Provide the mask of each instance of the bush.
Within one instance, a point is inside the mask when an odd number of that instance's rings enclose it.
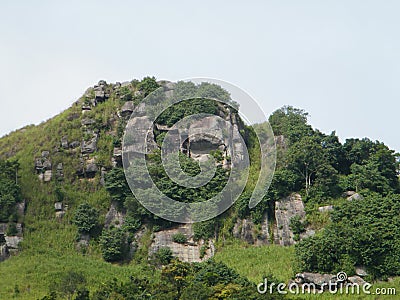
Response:
[[[167,247],[162,247],[155,253],[155,257],[158,262],[163,265],[166,265],[170,263],[173,257],[173,254],[171,249]]]
[[[78,231],[81,233],[90,233],[98,224],[98,218],[99,216],[98,211],[87,203],[82,203],[77,209],[74,216],[73,221],[74,224],[78,227]]]
[[[216,225],[216,220],[214,219],[196,223],[193,224],[194,238],[196,240],[202,239],[206,240],[211,238],[214,236]]]
[[[172,237],[173,241],[176,243],[178,243],[183,244],[187,242],[187,237],[182,233],[181,232],[174,234]]]
[[[290,219],[290,225],[289,225],[291,230],[293,231],[294,235],[298,235],[303,232],[305,231],[305,226],[303,222],[301,221],[301,217],[299,216],[295,216]]]
[[[112,228],[103,232],[100,238],[100,244],[102,253],[104,260],[110,262],[114,262],[122,260],[128,251],[128,245],[126,236],[122,229],[118,228]]]
[[[8,224],[7,233],[8,236],[12,236],[17,234],[18,232],[16,226],[16,224],[12,222],[13,223],[10,223]]]

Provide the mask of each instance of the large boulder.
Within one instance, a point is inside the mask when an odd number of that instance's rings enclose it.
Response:
[[[348,197],[347,198],[348,201],[361,200],[363,199],[363,196],[358,193],[356,193]]]
[[[279,245],[286,246],[292,245],[295,243],[294,239],[294,235],[290,227],[290,222],[293,217],[298,216],[302,219],[305,217],[305,211],[303,202],[301,196],[298,194],[293,194],[288,197],[280,201],[275,201],[275,214],[276,224],[274,230],[274,242]]]
[[[323,206],[318,208],[318,211],[321,212],[328,212],[333,211],[334,207],[331,205],[327,205],[329,206]]]
[[[134,103],[131,101],[127,101],[122,107],[120,113],[121,116],[124,117],[129,117],[132,113],[134,110]]]
[[[64,149],[68,149],[69,147],[68,141],[68,137],[67,136],[63,136],[61,140],[61,147]]]
[[[106,215],[105,220],[105,227],[108,228],[111,226],[118,227],[118,228],[122,226],[124,222],[124,219],[125,215],[121,212],[118,210],[118,206],[117,204],[113,202],[109,210]]]
[[[91,162],[86,165],[85,171],[86,177],[87,177],[91,178],[95,176],[95,175],[98,171],[98,167],[95,163]]]
[[[74,149],[80,146],[82,144],[78,141],[73,141],[69,144],[69,148]]]
[[[173,252],[173,256],[184,262],[200,262],[208,259],[214,256],[215,250],[214,244],[210,241],[206,241],[202,240],[196,241],[193,240],[193,230],[191,224],[185,224],[172,229],[165,230],[154,233],[154,238],[149,250],[149,255],[151,255],[158,251],[161,248],[169,247]],[[173,236],[178,233],[184,234],[187,238],[187,243],[178,243],[173,241]],[[206,248],[204,255],[203,257],[202,253],[202,249]]]
[[[233,231],[233,236],[240,239],[245,241],[250,244],[260,245],[269,244],[270,242],[270,236],[268,226],[268,220],[267,215],[265,215],[262,224],[261,222],[261,227],[260,231],[257,230],[255,225],[252,220],[248,219],[238,219],[234,226]]]
[[[46,170],[43,175],[43,181],[46,182],[50,182],[52,178],[52,171],[50,170]]]
[[[89,154],[94,152],[97,151],[97,144],[98,136],[97,134],[93,134],[93,136],[89,141],[85,141],[85,139],[82,143],[82,147],[81,150],[82,154]]]
[[[81,124],[84,126],[89,126],[95,124],[95,120],[90,118],[85,118],[81,120]]]
[[[299,273],[295,275],[295,282],[299,284],[309,283],[313,284],[318,288],[324,287],[327,289],[329,288],[329,284],[332,283],[336,283],[337,281],[337,276],[332,274],[325,274],[313,273],[305,272],[303,273]]]
[[[62,181],[64,177],[63,169],[63,165],[64,164],[60,163],[57,165],[56,174],[56,178],[58,181]]]
[[[23,238],[19,236],[5,236],[6,244],[9,250],[18,250],[19,246],[19,244],[22,240]]]

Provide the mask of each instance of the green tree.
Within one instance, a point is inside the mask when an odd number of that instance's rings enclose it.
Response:
[[[18,184],[18,175],[19,163],[16,161],[8,161],[0,160],[0,222],[8,222],[11,218],[16,219],[16,205],[21,199],[21,190]]]
[[[290,147],[287,153],[287,162],[289,168],[296,171],[302,177],[305,184],[305,189],[307,196],[314,181],[317,172],[322,168],[326,167],[327,163],[325,159],[323,150],[321,145],[316,137],[310,136],[306,136],[294,144]]]
[[[103,257],[106,261],[110,262],[114,262],[122,260],[128,251],[128,244],[127,237],[125,233],[122,229],[118,228],[110,228],[112,229],[104,230],[100,238],[100,244]]]
[[[158,250],[154,255],[155,260],[156,258],[156,262],[161,263],[159,264],[165,265],[169,264],[173,258],[173,253],[171,249],[167,247],[163,247],[159,249]]]
[[[78,231],[81,233],[87,234],[91,232],[98,224],[98,222],[99,214],[97,210],[88,203],[86,202],[79,205],[74,215],[73,219],[73,223],[78,227]]]
[[[122,204],[127,196],[132,194],[128,185],[125,177],[124,170],[121,168],[113,168],[111,171],[106,174],[105,179],[105,187],[106,189],[109,193],[114,201],[117,201],[117,203]]]
[[[155,77],[144,77],[140,83],[139,82],[138,87],[139,91],[143,92],[143,93],[145,97],[155,90],[160,87],[158,83],[157,82]]]
[[[269,122],[272,128],[275,136],[282,135],[288,139],[289,143],[293,144],[298,141],[305,136],[311,135],[313,131],[310,125],[307,124],[308,113],[301,109],[295,108],[291,106],[284,106],[274,112],[269,118]]]

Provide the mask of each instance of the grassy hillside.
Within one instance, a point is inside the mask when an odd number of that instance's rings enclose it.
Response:
[[[159,86],[153,77],[139,81],[135,80],[122,86],[102,83],[102,92],[108,96],[94,106],[92,102],[98,93],[96,88],[89,88],[80,99],[64,112],[36,126],[31,125],[11,133],[0,139],[0,159],[15,159],[20,165],[16,179],[27,207],[24,216],[10,216],[9,224],[17,222],[23,224],[23,237],[18,254],[0,263],[0,299],[54,299],[50,291],[57,291],[58,298],[79,297],[75,289],[69,294],[62,290],[69,284],[66,274],[81,274],[82,284],[95,299],[266,299],[256,293],[255,285],[265,277],[286,283],[299,271],[307,271],[333,273],[345,267],[353,273],[355,264],[367,265],[371,280],[378,280],[374,287],[399,287],[400,261],[400,221],[398,210],[400,204],[398,172],[399,168],[398,155],[379,142],[373,142],[367,139],[351,139],[342,145],[334,133],[327,135],[313,129],[307,122],[307,114],[301,110],[285,107],[274,113],[269,119],[277,137],[278,159],[277,168],[272,185],[259,205],[251,211],[247,205],[258,175],[260,160],[260,146],[252,128],[238,122],[250,153],[250,175],[244,192],[232,208],[219,217],[204,223],[194,225],[195,234],[201,239],[213,239],[216,245],[215,259],[204,263],[191,265],[174,261],[168,250],[148,257],[148,247],[151,242],[152,233],[176,225],[156,218],[142,207],[131,194],[121,168],[114,165],[112,160],[114,148],[119,147],[127,120],[118,113],[128,100],[137,106],[147,94]],[[273,245],[256,246],[234,239],[232,232],[237,219],[247,219],[254,223],[253,236],[260,233],[261,224],[267,217],[273,228],[275,201],[286,197],[292,192],[302,194],[308,216],[291,226],[298,239],[306,228],[316,230],[315,236],[288,247]],[[124,243],[131,240],[140,228],[145,232],[133,257],[126,255],[112,263],[105,261],[103,232],[114,234],[117,230],[104,228],[106,214],[113,202],[126,215],[130,226],[122,227]],[[150,157],[150,165],[159,185],[165,187],[167,194],[179,194],[183,201],[195,201],[207,199],[211,192],[203,188],[193,197],[190,191],[174,187],[160,166],[159,152],[155,151]],[[74,222],[74,214],[81,203],[87,203],[99,213],[95,232],[87,232],[91,237],[88,247],[79,248],[77,243],[83,234]],[[203,108],[212,113],[218,112],[218,106],[210,102],[197,101],[196,106],[187,108],[183,105],[161,116],[165,125]],[[39,179],[40,170],[35,169],[35,161],[43,156],[42,151],[48,151],[53,175],[49,183]],[[195,86],[182,82],[179,88],[197,89],[208,96],[217,91],[229,100],[229,94],[212,85]],[[98,138],[96,151],[82,154],[81,147],[83,141],[89,141],[95,134]],[[185,156],[181,163],[196,176],[198,170],[197,163]],[[396,299],[396,296],[359,295],[346,297],[350,299]],[[365,201],[359,202],[346,200],[341,194],[348,191],[356,193]],[[94,161],[99,170],[89,175],[81,170],[90,161]],[[226,173],[221,166],[219,179],[215,183],[214,192],[223,186]],[[66,212],[61,218],[55,214],[55,202],[62,202]],[[334,299],[333,295],[326,294],[306,297],[302,299]],[[333,204],[334,211],[320,213],[318,207]],[[166,133],[155,129],[155,138],[159,143]],[[56,177],[56,168],[61,162],[63,169],[63,178]],[[62,147],[62,141],[66,136],[68,143],[77,142],[75,147]],[[101,184],[102,178],[101,169],[108,172],[105,186]],[[110,252],[116,250],[111,240]],[[221,159],[222,155],[216,151],[214,155]],[[131,291],[135,285],[139,290]]]

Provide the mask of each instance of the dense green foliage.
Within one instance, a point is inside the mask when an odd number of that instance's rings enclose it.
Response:
[[[0,160],[0,222],[17,221],[16,208],[16,203],[21,200],[21,194],[20,187],[18,184],[18,170],[19,166],[18,162],[14,161],[6,161]]]
[[[321,272],[337,272],[342,270],[346,267],[346,263],[350,261],[352,267],[359,265],[366,266],[369,274],[374,277],[400,275],[400,195],[391,195],[384,197],[378,194],[366,194],[363,200],[347,202],[335,209],[331,215],[332,223],[316,236],[304,240],[296,246],[296,252],[300,259],[303,269]],[[354,272],[353,268],[350,273]]]
[[[91,206],[86,202],[79,205],[74,215],[73,222],[78,228],[79,233],[84,233],[88,234],[89,233],[98,225],[98,221],[99,215],[97,210]]]
[[[128,281],[123,282],[111,281],[95,292],[92,298],[97,300],[114,299],[161,299],[165,300],[180,299],[184,300],[189,299],[261,299],[282,299],[277,295],[259,295],[256,290],[255,285],[250,282],[225,265],[211,260],[205,263],[196,264],[191,264],[174,260],[162,269],[160,281],[156,282],[149,280],[143,280],[133,277]]]
[[[174,242],[183,244],[187,242],[187,237],[182,233],[177,233],[173,235],[172,238]]]
[[[102,254],[104,259],[109,262],[113,262],[122,260],[127,254],[129,250],[129,241],[127,236],[123,230],[119,228],[112,228],[108,230],[104,230],[100,238],[100,245],[102,250]]]
[[[17,233],[16,221],[23,224],[24,236],[20,254],[1,263],[0,299],[33,299],[63,297],[89,299],[257,299],[256,290],[243,276],[255,283],[270,275],[287,283],[296,270],[326,272],[345,271],[351,275],[355,265],[365,265],[371,277],[384,278],[400,274],[399,217],[399,156],[382,143],[365,139],[350,139],[341,144],[335,133],[324,134],[307,124],[307,112],[291,107],[285,107],[272,114],[269,120],[277,138],[278,158],[276,171],[270,188],[257,208],[249,209],[248,205],[252,190],[257,180],[260,163],[260,149],[253,128],[238,122],[249,152],[251,164],[249,177],[245,190],[233,207],[217,218],[193,225],[194,240],[213,240],[217,249],[215,260],[225,262],[233,269],[212,261],[191,265],[175,261],[170,248],[162,248],[149,259],[149,249],[154,233],[177,225],[157,218],[144,208],[131,193],[122,168],[112,163],[113,147],[120,147],[126,120],[117,115],[125,101],[133,101],[136,106],[148,94],[160,87],[155,78],[147,77],[141,81],[135,80],[115,90],[112,85],[105,85],[105,91],[110,97],[83,114],[81,104],[90,105],[94,92],[92,88],[72,107],[54,118],[37,126],[28,126],[0,139],[0,222],[8,224],[8,235]],[[293,192],[301,193],[306,206],[306,219],[292,218],[290,226],[297,240],[308,226],[317,231],[316,235],[302,240],[294,247],[285,248],[274,245],[254,247],[244,244],[231,244],[233,227],[238,218],[251,218],[255,225],[255,235],[266,215],[270,223],[274,218],[274,202]],[[215,176],[207,185],[196,189],[186,189],[170,180],[161,165],[160,151],[156,151],[146,157],[152,178],[163,192],[172,198],[182,202],[205,201],[222,190],[230,172],[222,167],[223,153],[217,150],[210,153],[218,163]],[[226,91],[215,85],[180,82],[176,84],[177,97],[199,97],[190,106],[184,101],[163,113],[156,122],[168,126],[193,113],[217,113],[227,107],[210,100],[214,98],[222,99],[237,108]],[[69,142],[87,140],[92,137],[91,132],[98,134],[96,153],[85,154],[85,159],[94,161],[100,170],[92,177],[78,171],[82,165],[80,148],[60,148],[61,137],[67,136]],[[53,167],[53,179],[49,182],[40,182],[33,167],[35,160],[45,150],[49,151]],[[195,176],[200,172],[199,163],[181,153],[180,164],[186,175]],[[124,223],[104,227],[106,213],[112,203],[124,217]],[[90,234],[91,238],[85,251],[79,251],[76,237],[77,229],[80,234]],[[341,194],[347,191],[357,191],[365,197],[361,200],[346,201]],[[25,216],[18,216],[15,205],[24,198],[27,203]],[[65,216],[55,216],[54,202],[63,202]],[[166,132],[155,127],[154,134],[158,144],[162,143]],[[54,166],[63,163],[63,179],[56,179]],[[332,212],[320,213],[317,208],[322,205],[335,205]],[[95,121],[84,128],[82,122],[86,117]],[[262,133],[266,124],[258,124],[255,129]],[[100,169],[107,172],[103,187]],[[173,238],[180,243],[187,242],[181,235]],[[208,248],[201,248],[203,255]]]

